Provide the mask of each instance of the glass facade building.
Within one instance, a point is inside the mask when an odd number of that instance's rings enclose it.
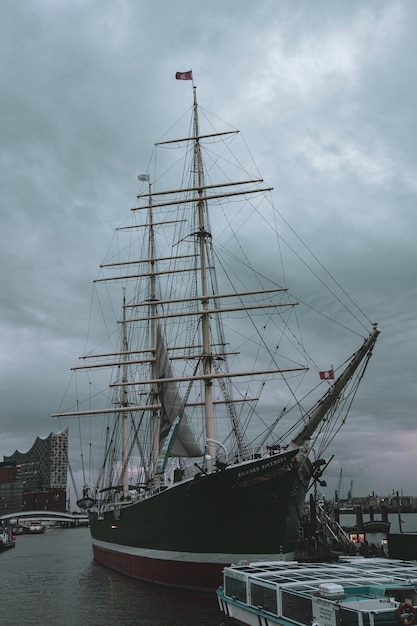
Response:
[[[3,463],[0,463],[0,515],[17,511],[30,510],[66,511],[66,495],[68,464],[68,428],[58,433],[52,433],[46,438],[37,438],[29,451],[25,453],[16,450],[11,456],[4,456]]]

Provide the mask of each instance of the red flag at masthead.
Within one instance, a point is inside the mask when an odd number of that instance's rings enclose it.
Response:
[[[176,72],[176,74],[175,78],[178,80],[192,80],[192,70],[185,72]]]

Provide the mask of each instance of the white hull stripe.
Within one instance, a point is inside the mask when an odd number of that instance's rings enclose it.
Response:
[[[200,563],[217,563],[224,564],[239,563],[239,561],[268,561],[289,560],[293,558],[293,553],[281,554],[252,554],[200,553],[196,553],[156,550],[128,546],[97,540],[92,538],[93,545],[100,549],[124,554],[132,556],[159,560]]]

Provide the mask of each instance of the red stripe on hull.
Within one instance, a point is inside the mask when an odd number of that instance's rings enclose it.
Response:
[[[123,574],[140,580],[168,586],[204,591],[212,591],[222,584],[222,573],[226,564],[185,562],[169,560],[153,559],[109,550],[93,545],[94,558],[97,562]]]

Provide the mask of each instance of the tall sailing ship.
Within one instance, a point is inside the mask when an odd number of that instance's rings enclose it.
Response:
[[[171,155],[178,167],[177,151],[183,152],[188,165],[181,165],[181,186],[169,183],[166,189],[152,169],[139,177],[142,189],[131,212],[132,222],[117,229],[126,239],[116,256],[103,263],[95,287],[104,287],[111,296],[114,290],[122,310],[118,324],[119,347],[83,355],[75,375],[87,374],[90,392],[87,408],[81,403],[56,415],[62,417],[78,416],[83,426],[91,417],[89,451],[99,449],[96,420],[105,424],[102,455],[94,481],[86,482],[79,506],[88,511],[94,558],[108,567],[138,579],[191,589],[214,589],[221,583],[223,566],[243,560],[260,561],[292,558],[307,490],[321,479],[323,442],[327,443],[346,414],[380,331],[375,324],[360,339],[360,347],[341,367],[320,372],[289,330],[297,303],[278,277],[278,262],[270,257],[269,267],[254,268],[236,238],[242,232],[260,260],[268,243],[260,231],[265,222],[267,236],[277,234],[266,222],[275,210],[270,200],[271,190],[260,177],[246,173],[234,180],[219,165],[232,165],[231,146],[238,130],[203,131],[194,84],[188,137],[157,142],[153,162],[164,165],[169,180],[174,170],[165,163]],[[292,383],[302,390],[305,376],[313,370],[320,390],[310,410],[304,410],[304,401],[296,400]],[[99,386],[92,386],[93,375],[109,369],[113,372],[106,394],[107,404],[99,405]],[[251,222],[248,209],[258,216]],[[192,78],[188,73],[178,78]]]

